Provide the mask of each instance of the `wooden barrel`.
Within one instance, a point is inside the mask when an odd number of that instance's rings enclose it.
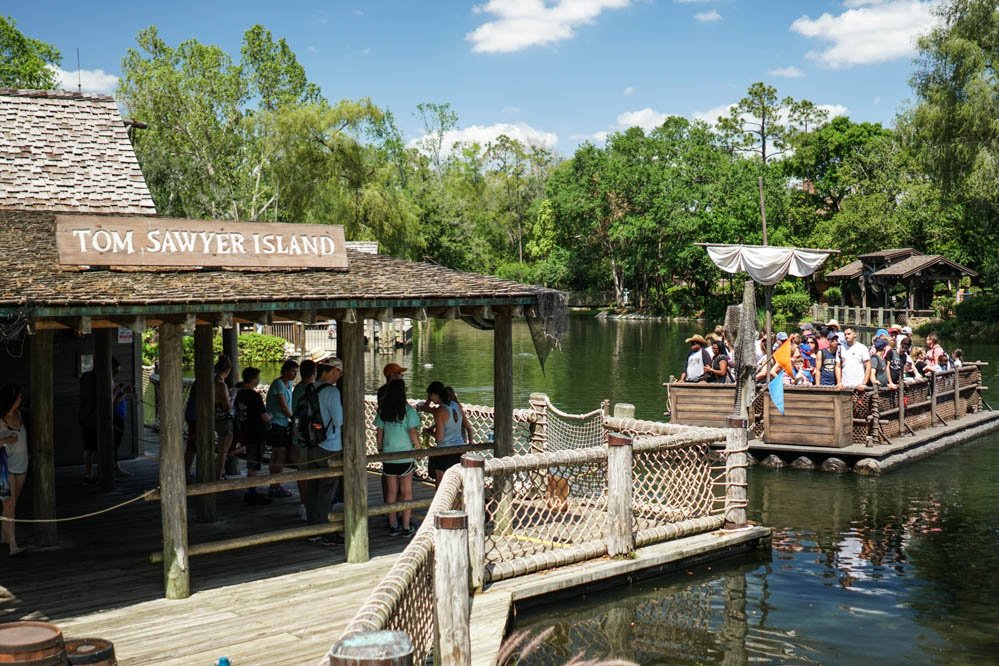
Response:
[[[59,628],[52,624],[34,621],[20,621],[0,624],[0,664],[16,664],[20,666],[63,666],[67,663],[63,637]]]
[[[66,641],[66,651],[69,665],[85,664],[95,666],[117,666],[113,643],[108,640],[97,638],[87,638],[85,639],[73,639]]]

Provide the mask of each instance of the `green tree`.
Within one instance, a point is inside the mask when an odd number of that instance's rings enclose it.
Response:
[[[57,87],[56,69],[61,63],[61,54],[54,46],[25,35],[17,29],[13,18],[0,16],[0,87],[35,89],[53,89]]]
[[[807,100],[796,101],[789,96],[780,101],[776,88],[757,81],[751,85],[742,99],[730,109],[729,115],[718,118],[717,127],[722,137],[733,150],[759,156],[764,166],[771,160],[784,154],[790,146],[790,142],[798,126],[805,132],[810,124],[812,128],[825,120],[827,113]]]
[[[920,158],[922,166],[950,202],[962,207],[964,215],[953,233],[968,250],[972,264],[981,268],[990,283],[999,279],[999,258],[993,250],[999,238],[999,125],[996,121],[999,116],[999,8],[993,0],[947,0],[935,8],[940,23],[918,41],[920,58],[911,81],[919,101],[905,121],[905,135]]]

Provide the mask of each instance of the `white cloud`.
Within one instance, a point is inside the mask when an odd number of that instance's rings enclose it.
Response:
[[[636,92],[636,88],[632,86],[627,86],[623,91],[623,95],[625,96],[629,96],[635,93]]]
[[[505,135],[527,145],[537,146],[552,149],[558,142],[557,134],[536,129],[525,123],[497,123],[488,126],[474,125],[462,129],[449,131],[444,135],[442,148],[445,153],[450,152],[456,144],[469,144],[476,143],[483,147],[501,135]],[[419,147],[427,137],[421,137],[408,142],[409,147]]]
[[[502,53],[519,51],[534,46],[550,44],[572,38],[576,27],[593,22],[604,10],[624,8],[630,4],[630,0],[558,0],[552,4],[544,0],[489,0],[483,5],[479,5],[474,8],[475,13],[494,15],[494,20],[487,21],[465,36],[467,40],[473,42],[473,51],[484,53]]]
[[[826,50],[809,52],[806,56],[830,68],[836,68],[878,63],[906,57],[914,53],[916,36],[930,29],[935,20],[931,12],[933,0],[846,0],[848,10],[838,15],[826,13],[815,19],[803,15],[791,24],[791,30],[809,38],[832,43]]]
[[[118,83],[118,76],[107,73],[101,69],[89,70],[85,69],[69,71],[49,66],[55,72],[57,79],[57,86],[61,89],[71,91],[77,91],[79,82],[83,92],[92,93],[111,94]]]
[[[722,16],[720,14],[717,10],[712,9],[711,11],[698,13],[694,15],[695,20],[702,22],[714,22],[722,20]]]
[[[792,78],[799,78],[804,76],[804,73],[798,67],[792,66],[788,66],[788,67],[772,69],[767,72],[771,75],[777,77]]]
[[[619,115],[616,120],[615,129],[626,129],[632,127],[639,127],[644,130],[648,131],[660,126],[666,119],[669,115],[654,110],[651,108],[647,107],[640,110],[625,112]]]

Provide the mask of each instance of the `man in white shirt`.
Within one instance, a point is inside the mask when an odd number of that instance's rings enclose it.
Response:
[[[844,329],[845,344],[840,348],[841,366],[841,385],[846,388],[852,388],[859,391],[863,391],[870,382],[871,370],[871,360],[870,353],[866,345],[860,343],[857,339],[856,332],[852,326]]]

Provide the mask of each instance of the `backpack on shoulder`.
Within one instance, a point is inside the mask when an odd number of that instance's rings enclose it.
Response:
[[[325,423],[322,418],[319,398],[319,394],[331,384],[325,384],[316,389],[315,384],[310,384],[306,388],[294,413],[294,431],[297,438],[310,448],[316,447],[326,440],[330,428],[335,429],[335,425]]]

